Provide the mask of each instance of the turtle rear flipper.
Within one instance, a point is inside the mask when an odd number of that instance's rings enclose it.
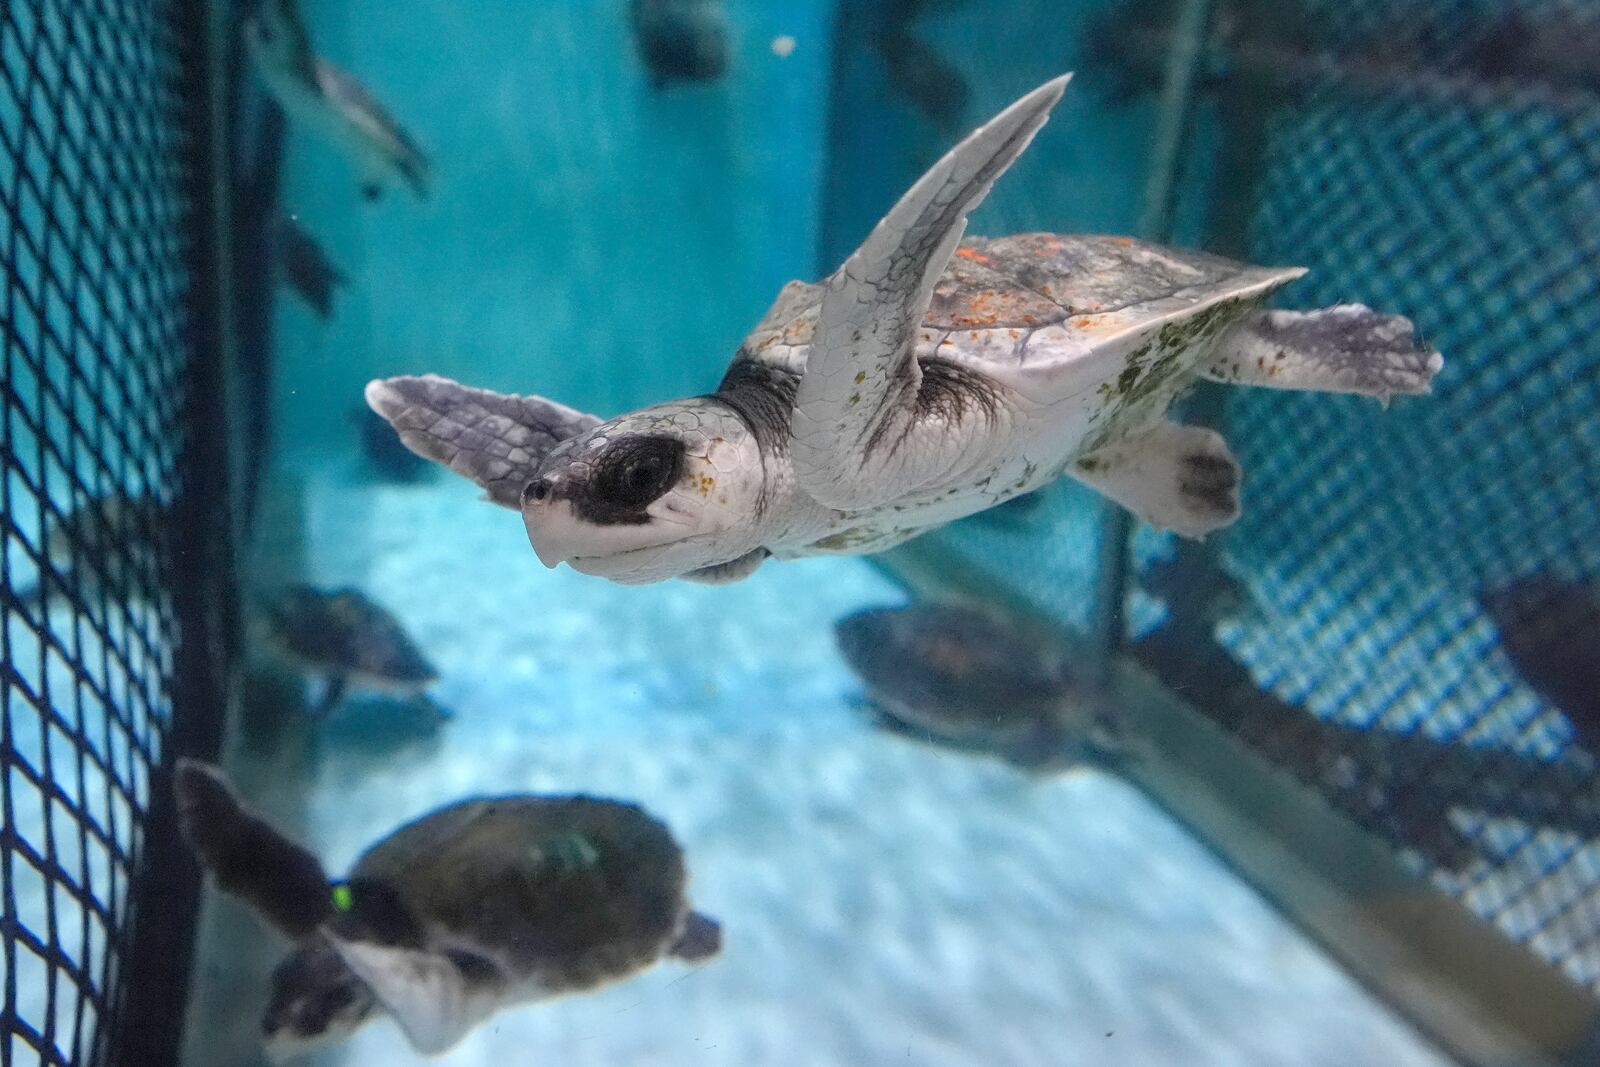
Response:
[[[546,455],[560,442],[600,424],[600,419],[540,397],[508,395],[467,387],[437,375],[372,380],[364,391],[369,406],[392,425],[407,448],[471,479],[486,490],[488,500],[507,508],[520,509],[522,492]]]
[[[700,912],[690,911],[686,918],[684,928],[669,950],[672,955],[687,962],[697,962],[712,958],[720,952],[722,941],[721,924]]]
[[[1355,393],[1386,400],[1393,394],[1424,394],[1444,361],[1438,351],[1417,340],[1412,322],[1403,316],[1381,314],[1357,303],[1307,311],[1272,310],[1247,317],[1219,340],[1215,357],[1202,371],[1203,376],[1218,382],[1300,390]]]
[[[216,768],[187,758],[178,760],[174,785],[182,832],[204,866],[214,874],[220,889],[247,902],[275,927],[294,938],[309,936],[332,912],[328,878],[317,858],[249,809]]]
[[[1164,422],[1145,433],[1084,455],[1069,468],[1069,473],[1157,528],[1169,529],[1185,537],[1198,538],[1234,522],[1239,513],[1240,468],[1222,437],[1213,430]]]

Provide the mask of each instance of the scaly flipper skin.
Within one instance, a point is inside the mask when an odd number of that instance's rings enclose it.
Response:
[[[475,1005],[460,970],[447,957],[430,951],[329,937],[331,942],[347,965],[368,987],[400,1026],[415,1050],[425,1055],[438,1055],[458,1043],[471,1027],[489,1014],[488,1005]]]
[[[1217,357],[1202,371],[1202,376],[1218,382],[1288,389],[1351,393],[1375,397],[1385,402],[1394,394],[1423,395],[1444,362],[1438,351],[1416,340],[1412,322],[1403,316],[1381,314],[1358,303],[1307,311],[1273,310],[1252,315],[1219,340]]]
[[[945,474],[973,449],[973,434],[951,426],[944,436],[924,435],[913,449],[896,447],[918,415],[917,400],[924,376],[914,356],[914,340],[930,305],[933,289],[961,240],[968,213],[979,205],[993,184],[1028,145],[1062,95],[1071,75],[1062,75],[1028,94],[963,140],[912,187],[827,283],[815,334],[796,396],[790,443],[795,473],[802,488],[819,503],[842,510],[869,507]]]
[[[295,938],[310,936],[331,913],[329,881],[318,859],[250,810],[215,768],[189,759],[178,760],[174,784],[182,832],[205,867],[213,873],[220,889],[247,902],[276,928]]]
[[[741,581],[754,573],[770,554],[765,548],[758,548],[738,558],[723,564],[691,571],[681,576],[685,580],[701,584],[713,585],[728,584]]]
[[[600,419],[537,396],[516,396],[467,387],[438,375],[393,377],[369,383],[364,392],[368,405],[394,427],[405,446],[420,455],[442,464],[479,484],[493,503],[518,510],[522,492],[543,458],[560,442],[600,425]]]
[[[1239,515],[1240,468],[1223,438],[1211,429],[1161,422],[1143,435],[1132,437],[1079,458],[1067,472],[1157,528],[1168,529],[1188,538],[1198,538],[1232,523]]]

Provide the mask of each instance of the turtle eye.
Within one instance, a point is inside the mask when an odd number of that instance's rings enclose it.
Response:
[[[660,436],[638,436],[623,439],[611,448],[600,463],[593,482],[593,489],[610,505],[631,510],[642,510],[669,489],[679,478],[685,458],[684,444],[675,438]]]

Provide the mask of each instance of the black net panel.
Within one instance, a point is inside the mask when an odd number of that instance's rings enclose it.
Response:
[[[1580,982],[1600,987],[1600,795],[1594,780],[1600,725],[1600,6],[1586,0],[1477,4],[1456,0],[1318,0],[1282,29],[1247,29],[1212,50],[1210,91],[1255,104],[1219,108],[1226,124],[1259,123],[1223,133],[1224,144],[1250,146],[1250,171],[1229,171],[1247,157],[1224,154],[1225,195],[1244,199],[1245,255],[1261,263],[1304,263],[1312,272],[1283,301],[1301,307],[1356,301],[1409,315],[1448,360],[1430,398],[1398,401],[1388,412],[1367,400],[1231,389],[1225,429],[1246,471],[1244,518],[1219,541],[1225,576],[1207,587],[1235,586],[1235,604],[1190,590],[1172,597],[1169,625],[1144,638],[1143,650],[1208,711],[1395,844],[1442,889]]]
[[[4,1008],[0,1056],[6,1066],[104,1062],[104,1021],[115,1008],[133,911],[130,894],[145,841],[153,778],[171,737],[177,627],[173,590],[179,581],[200,582],[197,558],[175,568],[171,530],[186,444],[184,384],[194,345],[188,120],[194,87],[187,83],[178,5],[136,0],[13,0],[0,8],[0,252],[4,259],[0,514],[4,546],[0,633],[0,797],[5,823],[0,843]]]

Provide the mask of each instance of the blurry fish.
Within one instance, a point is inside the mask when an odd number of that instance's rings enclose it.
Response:
[[[1574,582],[1540,572],[1479,593],[1479,602],[1499,630],[1501,647],[1526,684],[1567,719],[1578,745],[1600,758],[1600,592],[1593,584]]]
[[[361,451],[367,467],[382,480],[402,483],[413,483],[430,477],[437,468],[427,460],[411,451],[404,445],[386,420],[364,404],[350,408],[349,417],[359,433]]]
[[[631,16],[635,42],[654,89],[660,90],[673,81],[710,81],[723,77],[729,62],[726,20],[718,0],[631,0]]]
[[[331,316],[336,288],[344,286],[348,279],[328,258],[319,243],[290,216],[279,220],[277,232],[277,261],[282,278],[301,299],[324,320]]]
[[[183,758],[177,765],[174,786],[183,836],[223,891],[242,900],[298,945],[276,970],[263,1030],[272,1059],[339,1042],[380,1013],[392,1016],[418,1053],[443,1053],[497,1010],[625,979],[669,956],[691,963],[709,959],[720,951],[721,925],[688,906],[683,852],[665,826],[634,804],[582,796],[511,795],[471,799],[444,806],[401,826],[369,847],[343,881],[331,882],[318,858],[251,810],[216,768]]]
[[[946,57],[902,25],[873,35],[872,44],[883,60],[888,81],[893,90],[931,121],[943,134],[955,134],[965,127],[965,116],[971,97],[970,85],[957,67]]]
[[[363,196],[371,201],[379,197],[386,182],[395,178],[409,184],[419,197],[426,197],[430,180],[430,164],[420,148],[361,83],[314,54],[308,33],[291,0],[260,0],[257,11],[244,22],[244,33],[249,52],[264,85],[286,114],[297,124],[328,141],[345,154],[358,169]]]
[[[880,714],[880,727],[972,751],[995,754],[1020,767],[1039,770],[1067,767],[1088,758],[1108,758],[1116,753],[1120,742],[1097,695],[1070,674],[1058,650],[984,613],[955,606],[917,605],[903,608],[862,610],[835,623],[835,639],[844,658],[867,685],[867,699]]]
[[[353,587],[325,592],[306,585],[293,585],[284,590],[267,605],[264,614],[271,643],[308,674],[321,675],[327,683],[317,713],[326,715],[336,707],[350,684],[410,697],[420,697],[443,718],[449,714],[426,696],[425,689],[437,680],[437,673],[393,615]]]
[[[121,601],[160,588],[162,539],[170,518],[169,508],[151,494],[117,492],[90,499],[61,518],[47,515],[42,538],[43,555],[51,572],[17,594],[23,601],[44,602],[66,594],[75,582],[83,593],[104,594]]]

